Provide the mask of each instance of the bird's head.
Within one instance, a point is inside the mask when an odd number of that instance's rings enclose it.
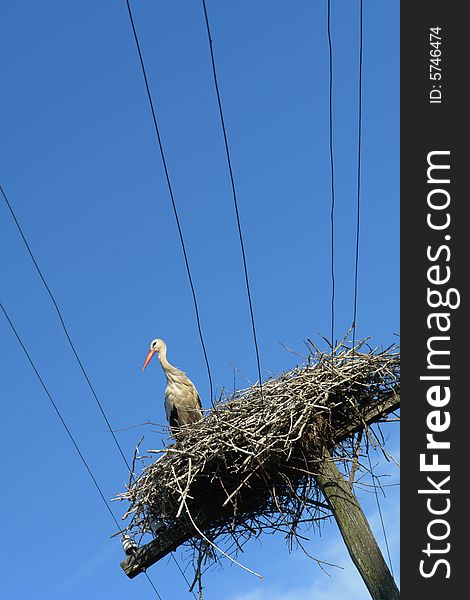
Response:
[[[160,352],[166,352],[166,343],[162,340],[158,338],[153,340],[150,344],[150,348],[146,358],[143,366],[142,371],[143,372],[149,363],[152,358],[156,353],[160,354]]]

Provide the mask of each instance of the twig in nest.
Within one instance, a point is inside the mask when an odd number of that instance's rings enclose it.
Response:
[[[187,506],[185,497],[183,497],[184,508],[185,508],[187,515],[191,522],[194,528],[197,532],[201,538],[202,538],[216,550],[232,562],[243,569],[263,580],[263,576],[250,569],[237,561],[226,553],[207,537],[199,528],[194,521],[192,516]],[[177,484],[181,493],[182,493],[181,489],[178,482]],[[177,482],[176,473],[175,475],[175,479]]]

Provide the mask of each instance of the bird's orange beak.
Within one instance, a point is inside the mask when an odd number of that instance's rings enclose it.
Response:
[[[156,350],[152,349],[150,349],[145,360],[144,364],[142,368],[142,372],[143,372],[156,352]]]

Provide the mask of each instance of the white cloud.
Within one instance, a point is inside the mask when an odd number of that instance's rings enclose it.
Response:
[[[304,581],[299,580],[299,572],[291,578],[287,560],[286,569],[279,575],[278,582],[271,584],[267,581],[261,582],[249,591],[233,594],[229,600],[304,600],[309,597],[318,600],[337,600],[343,598],[350,600],[364,600],[369,594],[360,576],[351,560],[338,531],[332,526],[324,538],[314,537],[311,543],[315,545],[315,554],[323,560],[344,567],[340,569],[327,567],[330,576],[327,575],[312,562],[306,562],[305,568],[301,570]],[[381,500],[382,515],[386,526],[387,537],[395,572],[399,567],[399,512],[398,493],[392,493],[387,501]],[[386,558],[380,521],[378,511],[373,509],[368,511],[367,517],[384,552]]]
[[[342,563],[346,567],[340,571],[336,570],[329,578],[324,572],[314,574],[315,567],[312,563],[312,570],[305,572],[306,579],[311,580],[303,585],[290,586],[286,584],[282,590],[277,586],[265,586],[261,584],[256,590],[234,596],[233,600],[268,600],[304,600],[308,598],[315,598],[315,600],[338,600],[338,598],[346,597],[350,600],[364,600],[367,593],[366,589],[355,569],[349,563],[349,559],[341,550],[342,560],[338,560],[339,556],[335,557],[337,561]]]

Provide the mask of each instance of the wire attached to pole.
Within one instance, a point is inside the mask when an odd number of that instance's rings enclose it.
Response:
[[[253,305],[248,274],[247,262],[239,211],[237,195],[229,147],[228,140],[219,87],[211,32],[207,9],[205,0],[201,0],[203,8],[211,58],[212,72],[215,88],[219,113],[223,135],[227,162],[229,173],[233,200],[240,244],[249,309],[252,329],[253,339],[255,349],[261,396],[262,396],[262,379],[259,350],[256,331]]]
[[[363,60],[363,0],[359,0],[360,6],[359,50],[359,87],[358,110],[358,147],[357,170],[357,190],[356,225],[355,252],[354,298],[352,342],[353,350],[354,351],[356,337],[357,315],[358,285],[359,252],[360,230],[361,189],[362,144],[362,82]]]
[[[68,328],[57,301],[42,272],[20,224],[2,186],[0,184],[0,191],[3,197],[7,207],[13,219],[26,248],[39,276],[51,300],[56,312],[67,340],[95,401],[107,426],[117,448],[130,473],[131,468],[126,458],[122,448],[112,428],[107,416],[82,362],[69,333]]]
[[[0,301],[0,307],[10,327],[22,349],[29,363],[46,394],[55,412],[59,419],[90,477],[109,513],[118,529],[120,530],[121,528],[113,512],[109,506],[104,494],[95,477],[87,461],[81,451],[76,440],[70,430],[57,405],[42,378],[20,336],[12,321],[3,304]]]
[[[0,301],[0,308],[4,315],[11,329],[22,349],[29,363],[52,405],[54,410],[66,432],[79,457],[90,477],[98,493],[117,528],[120,532],[121,527],[107,501],[102,489],[92,471],[68,425],[67,424],[40,374],[27,349],[4,306]],[[157,597],[162,600],[162,598],[147,573],[146,576]],[[127,548],[131,545],[127,540]],[[126,540],[123,540],[125,546]]]
[[[125,0],[127,8],[130,23],[139,58],[141,68],[154,127],[163,165],[166,180],[181,245],[188,278],[191,290],[199,336],[207,370],[209,382],[211,403],[214,409],[213,387],[212,376],[203,335],[195,289],[193,282],[187,253],[181,226],[174,196],[159,128],[154,105],[142,52],[134,21],[132,10],[129,0]]]
[[[331,0],[328,0],[327,7],[327,26],[328,36],[329,58],[329,145],[330,161],[331,183],[331,208],[330,213],[331,235],[331,353],[333,358],[335,346],[334,336],[335,324],[335,275],[334,262],[335,256],[334,252],[335,248],[335,223],[334,219],[335,209],[335,188],[334,165],[333,140],[333,56],[331,30]]]

